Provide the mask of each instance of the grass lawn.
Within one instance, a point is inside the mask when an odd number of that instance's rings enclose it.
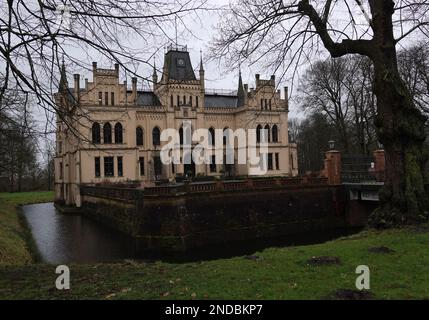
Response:
[[[368,265],[371,273],[371,294],[377,299],[429,299],[429,226],[425,225],[397,230],[379,231],[364,231],[356,235],[317,245],[266,249],[261,252],[256,252],[253,257],[240,257],[192,263],[175,264],[158,262],[153,263],[130,261],[109,264],[69,265],[71,273],[71,290],[61,291],[55,289],[55,266],[40,263],[34,264],[25,264],[25,260],[19,265],[0,267],[0,299],[36,299],[40,298],[81,299],[221,299],[310,299],[335,298],[334,292],[338,289],[355,289],[355,270],[358,265]],[[308,259],[321,256],[339,257],[339,263],[327,265],[312,265]],[[386,247],[374,252],[368,250],[375,247]],[[5,201],[1,194],[0,201]]]

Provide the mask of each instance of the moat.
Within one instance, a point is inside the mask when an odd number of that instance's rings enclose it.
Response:
[[[269,247],[282,247],[298,245],[306,245],[325,242],[361,230],[358,228],[345,228],[322,231],[304,232],[294,235],[278,237],[271,239],[261,239],[208,246],[191,250],[186,252],[156,254],[149,252],[137,252],[134,239],[81,215],[62,214],[57,211],[52,203],[45,203],[25,206],[21,209],[31,231],[42,261],[53,264],[70,263],[111,262],[124,259],[161,260],[175,262],[205,260],[252,255],[259,251]]]

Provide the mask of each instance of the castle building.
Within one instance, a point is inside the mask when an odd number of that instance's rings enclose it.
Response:
[[[131,90],[127,87],[127,82],[119,83],[119,64],[113,69],[101,69],[94,61],[92,83],[86,79],[82,89],[79,74],[74,74],[74,88],[69,87],[64,65],[62,66],[59,90],[55,97],[57,105],[57,128],[56,135],[57,147],[55,161],[55,192],[57,201],[63,201],[67,204],[80,206],[79,186],[83,184],[138,183],[143,187],[153,185],[157,182],[173,182],[187,176],[214,176],[221,177],[227,175],[247,176],[249,171],[248,165],[224,164],[163,164],[160,159],[160,150],[165,143],[160,138],[162,130],[172,128],[179,130],[182,141],[184,119],[190,122],[192,130],[205,127],[211,134],[216,129],[255,129],[259,131],[265,128],[268,135],[267,176],[296,176],[298,172],[296,144],[289,142],[288,131],[288,99],[287,87],[283,88],[285,99],[281,98],[280,90],[276,90],[275,77],[263,81],[257,73],[255,87],[249,88],[247,84],[243,84],[240,73],[237,91],[227,92],[222,90],[210,91],[205,88],[205,74],[202,58],[199,67],[199,78],[196,77],[187,47],[170,46],[165,54],[163,69],[159,80],[155,66],[152,77],[154,90],[146,91],[137,89],[137,78],[132,78]]]

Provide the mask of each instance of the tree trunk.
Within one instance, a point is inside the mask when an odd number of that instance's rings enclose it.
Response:
[[[427,220],[429,213],[429,205],[428,196],[425,192],[424,183],[424,169],[427,158],[424,149],[425,132],[424,127],[426,119],[415,105],[409,91],[402,80],[398,71],[391,16],[393,12],[393,2],[389,0],[377,1],[372,1],[375,33],[374,40],[376,45],[372,58],[375,74],[375,92],[377,99],[377,114],[375,123],[379,140],[384,146],[386,160],[385,185],[380,194],[381,206],[370,216],[370,224],[379,227],[387,227],[404,224],[410,224]]]

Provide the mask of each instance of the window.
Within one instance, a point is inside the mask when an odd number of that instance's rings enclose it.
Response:
[[[113,177],[114,175],[114,158],[112,157],[104,157],[104,176],[107,177]]]
[[[154,161],[154,165],[155,179],[159,179],[161,177],[162,173],[162,165],[161,158],[159,156],[155,156],[153,159]]]
[[[92,124],[92,142],[95,144],[99,144],[100,142],[100,124],[96,122]]]
[[[100,90],[98,97],[98,104],[101,105],[102,105],[102,93]]]
[[[279,153],[275,153],[275,160],[276,170],[280,170],[279,159]]]
[[[160,144],[160,129],[157,127],[155,127],[152,132],[153,145],[155,146],[159,146]]]
[[[266,100],[265,98],[265,110],[269,109],[268,108],[267,98]]]
[[[196,107],[198,107],[199,103],[199,99],[197,95],[196,100]]]
[[[260,125],[258,125],[256,129],[256,137],[257,143],[261,142],[261,134],[262,126]]]
[[[192,101],[193,103],[192,99],[193,100],[192,97],[193,96],[190,96],[189,101],[190,106],[192,107]]]
[[[101,173],[100,166],[100,157],[95,157],[95,163],[94,161],[95,167],[95,177],[100,177]]]
[[[145,174],[145,166],[144,157],[139,157],[139,164],[140,172],[140,176],[144,176]]]
[[[109,93],[107,92],[105,92],[105,100],[104,104],[107,105],[108,105],[109,95]]]
[[[103,134],[104,142],[105,144],[109,144],[112,143],[112,129],[110,123],[105,123],[103,127]]]
[[[115,138],[115,142],[116,144],[120,144],[123,143],[123,131],[121,123],[117,122],[119,123],[116,123],[114,128]]]
[[[118,176],[121,177],[123,176],[123,158],[122,156],[118,156],[117,159],[117,168]]]
[[[59,179],[63,179],[63,162],[60,162],[59,165],[60,172],[59,175]]]
[[[137,127],[136,130],[136,145],[139,146],[143,146],[143,129],[141,127]]]
[[[183,96],[183,105],[186,105],[186,96]]]
[[[177,95],[177,107],[181,106],[180,105],[180,97],[181,96]]]
[[[61,154],[62,154],[62,141],[59,141],[58,144],[58,153]]]
[[[214,146],[215,144],[215,132],[214,128],[210,127],[212,128],[209,128],[209,133],[208,137],[209,141],[209,145]]]
[[[229,144],[229,131],[227,127],[226,126],[223,130],[223,145],[226,145],[228,141]]]
[[[210,168],[210,172],[213,173],[217,172],[216,162],[216,158],[215,155],[212,155],[211,158]]]
[[[268,124],[264,127],[264,130],[266,130],[265,133],[267,136],[265,138],[266,142],[270,142],[271,141],[270,136],[271,136],[270,132],[270,128]]]
[[[171,95],[170,98],[170,105],[172,108],[174,103],[173,99],[173,95]]]
[[[272,107],[272,99],[269,99],[269,108],[271,111]]]
[[[278,127],[277,125],[273,125],[272,130],[272,142],[278,142]]]
[[[261,110],[263,110],[263,99],[261,99],[260,102]]]
[[[268,170],[273,170],[273,155],[272,153],[268,153]]]
[[[115,92],[111,92],[111,105],[114,105],[115,104],[114,93]]]
[[[180,145],[183,145],[184,140],[183,133],[183,127],[180,127],[179,131],[179,135]]]

